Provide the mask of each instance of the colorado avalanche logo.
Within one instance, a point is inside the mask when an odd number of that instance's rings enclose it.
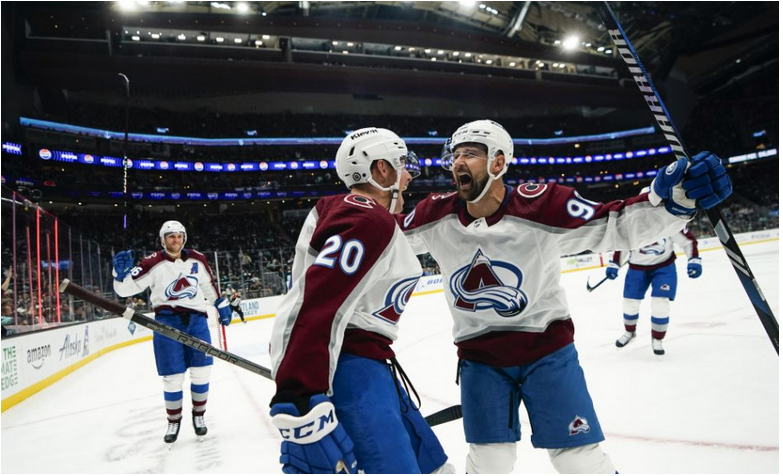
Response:
[[[406,306],[418,282],[418,277],[403,279],[393,285],[385,297],[385,307],[373,313],[373,315],[385,321],[395,324],[399,321],[400,317]]]
[[[196,297],[197,293],[198,279],[194,276],[188,276],[180,273],[179,277],[169,284],[166,288],[165,295],[169,301],[184,299],[192,299]]]
[[[660,241],[642,248],[638,251],[642,254],[649,255],[663,255],[665,252],[667,240],[666,237]]]
[[[573,436],[579,433],[590,433],[590,427],[586,418],[576,415],[573,421],[569,425],[569,436]]]
[[[502,317],[512,317],[518,315],[526,308],[528,300],[525,294],[519,289],[523,279],[521,271],[510,263],[489,260],[479,248],[471,264],[460,269],[452,275],[449,285],[452,294],[455,298],[455,308],[470,311],[493,309]]]

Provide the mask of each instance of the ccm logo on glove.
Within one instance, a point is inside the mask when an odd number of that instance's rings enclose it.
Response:
[[[279,430],[282,437],[286,440],[299,444],[307,444],[317,442],[330,433],[337,427],[337,420],[335,416],[335,410],[332,402],[322,402],[314,407],[307,415],[300,417],[281,413],[276,415],[272,418],[273,423]]]

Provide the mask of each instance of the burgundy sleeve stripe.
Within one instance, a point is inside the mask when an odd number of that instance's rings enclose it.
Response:
[[[691,257],[694,258],[700,257],[699,256],[698,248],[696,236],[689,230],[683,232],[686,238],[690,239],[690,245],[692,253]]]

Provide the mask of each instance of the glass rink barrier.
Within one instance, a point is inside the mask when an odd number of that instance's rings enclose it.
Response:
[[[111,252],[84,234],[62,223],[57,217],[18,193],[6,187],[2,188],[2,335],[18,334],[108,317],[106,312],[69,295],[58,293],[59,283],[66,278],[106,297],[112,298]]]

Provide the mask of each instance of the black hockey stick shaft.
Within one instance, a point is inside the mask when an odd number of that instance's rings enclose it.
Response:
[[[589,281],[589,277],[586,284],[587,292],[591,292],[597,288],[602,284],[610,278],[606,277],[605,277],[598,282],[598,283],[593,286],[590,286]]]
[[[124,202],[123,211],[123,230],[127,230],[127,205],[128,183],[128,165],[127,146],[129,134],[129,109],[130,87],[129,77],[122,73],[118,74],[123,84],[125,95],[125,113],[124,136],[122,149],[123,157],[123,198]],[[123,233],[123,249],[124,247],[124,239],[125,233]]]
[[[620,55],[634,79],[657,123],[676,157],[689,159],[683,145],[682,138],[649,75],[608,2],[601,2],[598,6],[598,13]],[[707,215],[755,310],[775,350],[779,355],[779,324],[761,290],[722,213],[717,207],[706,210]]]
[[[586,286],[588,292],[591,292],[597,288],[602,284],[608,279],[609,279],[607,275],[595,285],[594,286],[590,286],[589,281],[589,276],[587,281]],[[624,266],[629,262],[627,261],[620,265],[620,269]]]
[[[163,324],[117,302],[109,300],[65,279],[60,286],[60,292],[69,294],[115,314],[119,315],[153,331],[216,358],[258,374],[268,379],[272,380],[271,370],[229,352],[219,349],[204,341],[170,326]]]
[[[218,359],[245,369],[273,381],[271,370],[234,354],[215,347],[208,343],[172,327],[145,316],[117,302],[107,299],[84,288],[65,278],[60,286],[60,292],[69,294],[117,315],[121,316],[151,330]],[[438,412],[425,418],[430,426],[436,426],[462,417],[461,407],[457,405]]]
[[[428,424],[431,427],[457,420],[463,417],[461,405],[455,405],[439,411],[425,418],[425,420]]]

